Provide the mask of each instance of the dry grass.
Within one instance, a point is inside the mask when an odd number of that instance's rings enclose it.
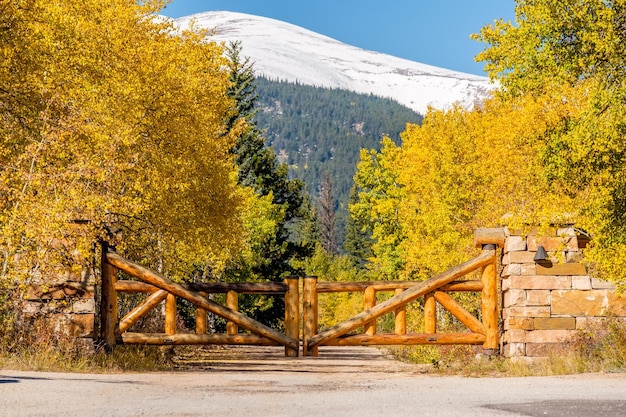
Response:
[[[626,322],[616,319],[608,319],[601,325],[581,331],[571,342],[549,351],[545,357],[529,359],[525,358],[506,358],[498,356],[484,356],[480,347],[470,346],[422,346],[393,348],[392,352],[400,359],[408,362],[433,364],[432,373],[447,375],[461,375],[474,377],[489,376],[540,376],[598,372],[626,372]]]
[[[144,372],[166,370],[172,369],[171,348],[134,346],[119,346],[110,354],[105,353],[103,349],[98,349],[90,339],[80,340],[70,337],[60,336],[41,323],[33,322],[27,330],[4,329],[0,336],[0,368],[20,370],[91,373],[132,371],[137,372]]]
[[[395,347],[390,350],[400,359],[408,362],[433,365],[430,372],[442,375],[461,375],[473,377],[494,376],[524,376],[557,375],[594,372],[626,372],[626,320],[608,319],[602,325],[579,332],[576,338],[569,343],[547,353],[547,357],[530,360],[523,358],[511,359],[498,356],[485,357],[481,348],[474,346],[429,346]],[[44,326],[34,323],[28,331],[3,330],[0,334],[0,368],[23,370],[100,373],[105,372],[148,372],[178,369],[173,356],[187,353],[195,356],[194,347],[177,347],[175,352],[173,347],[135,346],[119,346],[110,354],[96,348],[90,342],[77,343],[75,339],[56,335]]]
[[[58,346],[26,346],[9,351],[0,348],[0,368],[8,369],[32,371],[93,373],[146,372],[172,370],[173,366],[169,349],[164,349],[160,347],[126,346],[117,347],[113,352],[108,354],[101,351],[93,353],[84,353],[83,347],[62,347]]]

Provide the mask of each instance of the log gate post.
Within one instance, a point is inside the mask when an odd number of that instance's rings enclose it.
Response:
[[[303,281],[303,356],[318,356],[318,347],[315,346],[309,350],[308,341],[318,333],[318,305],[317,282],[317,276],[306,276]]]
[[[406,310],[405,305],[396,309],[394,313],[395,313],[394,324],[394,333],[400,335],[406,334]],[[398,295],[402,293],[403,289],[397,287],[394,291],[394,295]]]
[[[481,280],[483,284],[481,310],[482,308],[482,319],[484,327],[486,339],[483,345],[486,354],[490,355],[496,352],[499,344],[498,323],[499,318],[498,313],[498,285],[497,262],[495,253],[498,246],[504,248],[505,237],[504,228],[479,228],[474,231],[474,243],[476,247],[481,247],[484,253],[490,251],[494,251],[494,256],[490,263],[484,266],[482,271]]]
[[[196,306],[196,334],[203,334],[207,333],[208,325],[207,310]],[[200,295],[206,297],[208,293],[204,292],[199,292]]]
[[[176,322],[177,318],[176,305],[176,298],[173,294],[169,294],[166,296],[165,309],[165,334],[172,335],[176,334]]]
[[[288,289],[284,296],[285,308],[285,332],[288,337],[291,337],[298,341],[300,338],[300,328],[299,287],[299,276],[288,276],[284,280],[288,287]],[[299,349],[292,349],[288,347],[285,347],[285,356],[292,357],[297,357],[299,354]]]
[[[117,293],[115,289],[115,284],[117,280],[118,269],[107,261],[107,253],[109,250],[109,244],[104,241],[101,245],[101,272],[102,290],[100,308],[101,339],[104,344],[105,351],[111,351],[116,344],[116,334],[118,319],[118,302]]]
[[[234,311],[238,311],[238,298],[239,294],[235,291],[231,290],[227,292],[226,299],[226,306],[230,309]],[[229,320],[228,320],[226,324],[226,333],[229,335],[237,335],[239,331],[239,328],[237,324]]]
[[[484,267],[482,272],[481,279],[483,283],[482,298],[482,306],[481,304],[483,324],[485,331],[486,340],[483,346],[486,354],[490,355],[494,354],[498,347],[498,301],[496,261],[495,250],[497,246],[493,244],[483,245],[483,251],[494,250],[494,256],[492,262]]]
[[[376,291],[372,286],[368,286],[364,293],[364,311],[374,307],[376,304]],[[364,333],[372,337],[376,332],[377,323],[376,319],[375,319],[364,324]]]
[[[424,332],[427,334],[435,334],[437,325],[436,314],[436,301],[434,297],[434,293],[430,292],[424,296]]]

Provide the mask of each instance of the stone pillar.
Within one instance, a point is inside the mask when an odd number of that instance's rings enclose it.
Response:
[[[590,322],[611,315],[626,315],[626,300],[616,295],[611,284],[589,277],[582,261],[584,249],[588,240],[573,227],[544,229],[534,229],[527,234],[520,232],[507,232],[502,259],[502,283],[503,355],[509,357],[545,357],[552,349],[571,339],[574,334]],[[547,251],[549,259],[545,261],[533,260],[540,245]]]
[[[50,331],[64,337],[76,338],[77,344],[89,347],[93,345],[96,307],[95,296],[95,282],[94,271],[85,268],[81,273],[75,273],[69,272],[44,279],[34,279],[27,288],[21,304],[22,322],[43,321]]]

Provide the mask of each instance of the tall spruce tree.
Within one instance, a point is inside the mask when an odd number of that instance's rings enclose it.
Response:
[[[272,281],[280,281],[284,275],[299,273],[293,267],[292,260],[306,256],[311,253],[310,244],[297,241],[294,230],[305,216],[303,203],[306,197],[304,193],[304,184],[298,179],[289,179],[287,165],[278,163],[273,150],[265,145],[263,134],[254,121],[254,117],[257,111],[255,107],[257,98],[253,64],[247,57],[241,58],[241,42],[233,42],[228,45],[226,53],[230,67],[231,86],[227,94],[237,102],[235,110],[227,122],[228,129],[232,129],[242,121],[245,121],[245,127],[239,136],[233,149],[238,167],[240,184],[251,188],[260,196],[272,195],[272,203],[284,209],[284,216],[278,225],[276,234],[262,243],[257,264],[251,268],[256,275]]]
[[[373,255],[372,248],[371,227],[360,219],[349,215],[346,224],[346,236],[343,244],[343,248],[350,258],[355,266],[365,266]],[[358,203],[358,191],[356,185],[353,185],[350,192],[350,205]]]

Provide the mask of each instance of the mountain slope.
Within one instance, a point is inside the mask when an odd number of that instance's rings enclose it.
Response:
[[[258,103],[260,110],[256,117],[257,125],[264,131],[268,144],[273,147],[281,162],[286,162],[294,175],[304,180],[312,194],[317,194],[319,180],[325,171],[333,178],[334,195],[343,203],[347,200],[361,149],[378,149],[383,135],[387,135],[399,144],[399,133],[404,131],[407,123],[420,124],[422,119],[419,114],[392,100],[343,90],[318,88],[257,78]]]
[[[175,19],[179,26],[186,29],[193,20],[195,27],[212,30],[210,39],[220,42],[242,41],[242,55],[252,58],[257,75],[270,79],[299,83],[314,86],[342,89],[394,99],[421,114],[425,114],[429,105],[441,109],[449,108],[456,101],[468,109],[487,96],[494,87],[487,78],[453,71],[354,47],[295,25],[273,19],[234,12],[213,11]]]
[[[361,149],[379,149],[383,135],[387,135],[399,144],[399,134],[406,129],[406,123],[420,124],[422,119],[419,114],[393,100],[344,90],[322,88],[290,83],[271,81],[257,77],[258,106],[259,110],[255,119],[257,126],[263,130],[268,144],[274,149],[280,161],[288,164],[290,174],[303,180],[310,194],[318,197],[322,178],[327,173],[332,180],[332,194],[337,212],[337,236],[342,243],[350,191],[353,184],[353,178]]]

